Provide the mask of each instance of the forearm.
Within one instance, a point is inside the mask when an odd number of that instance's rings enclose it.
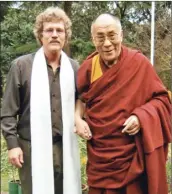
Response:
[[[83,118],[85,114],[85,103],[84,103],[80,100],[78,99],[76,102],[75,118],[76,130],[75,132],[81,137],[85,139],[90,140],[92,138],[92,134],[89,127],[87,123]]]
[[[84,103],[79,99],[77,99],[75,107],[75,119],[77,120],[78,119],[82,119],[84,115],[85,109],[85,103]]]
[[[2,133],[7,143],[7,147],[9,151],[11,149],[14,148],[19,147],[18,141],[17,139],[17,135],[16,122],[17,124],[16,118],[12,117],[8,117],[6,118],[2,118],[1,121],[1,125]]]
[[[19,147],[17,137],[17,114],[19,106],[18,108],[16,101],[17,100],[12,99],[12,94],[10,95],[9,93],[7,96],[7,90],[4,95],[4,99],[2,104],[1,115],[1,127],[2,133],[7,143],[7,146],[9,150],[13,148]]]
[[[17,127],[16,129],[17,123],[17,117],[20,107],[20,97],[19,90],[21,85],[20,82],[20,72],[18,66],[14,63],[11,68],[8,74],[6,85],[3,97],[1,112],[1,127],[3,135],[7,142],[8,149],[12,149],[13,148],[18,147],[17,134]]]

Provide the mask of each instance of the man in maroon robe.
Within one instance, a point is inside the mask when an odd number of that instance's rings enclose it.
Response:
[[[121,24],[119,19],[108,14],[102,14],[92,23],[91,31],[94,44],[96,48],[96,52],[87,57],[79,69],[77,83],[82,102],[79,99],[76,106],[76,133],[87,140],[88,156],[87,171],[89,190],[89,194],[167,194],[168,191],[165,166],[167,158],[168,143],[170,143],[172,138],[171,133],[171,105],[168,93],[158,77],[149,61],[143,54],[138,51],[129,49],[122,45],[123,38]],[[86,114],[86,121],[82,119],[84,114]]]

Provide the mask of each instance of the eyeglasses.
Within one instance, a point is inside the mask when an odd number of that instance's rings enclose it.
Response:
[[[66,32],[62,29],[56,29],[50,28],[42,31],[47,35],[50,36],[52,36],[55,30],[56,34],[61,35],[65,33]]]
[[[97,44],[101,45],[105,42],[106,38],[111,42],[113,42],[118,41],[119,37],[119,34],[115,33],[108,35],[98,35],[93,38]]]

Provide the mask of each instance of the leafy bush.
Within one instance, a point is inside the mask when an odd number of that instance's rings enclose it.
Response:
[[[79,64],[80,63],[90,54],[95,50],[95,48],[92,43],[91,41],[84,41],[81,39],[77,39],[72,41],[71,42],[70,47],[71,49],[72,57],[78,60]]]
[[[3,140],[5,139],[1,137],[1,167],[0,171],[1,169],[1,174],[5,175],[7,176],[9,180],[17,180],[18,178],[18,170],[8,162],[8,153],[5,140]]]
[[[172,87],[171,83],[172,83],[171,73],[172,71],[170,68],[169,70],[165,70],[158,73],[158,74],[165,86],[169,89],[171,89]]]
[[[82,184],[87,184],[87,178],[86,171],[87,155],[86,142],[87,141],[79,137],[78,138],[79,145],[80,151],[80,155],[81,171],[81,178]]]
[[[34,52],[39,48],[38,44],[35,42],[30,42],[32,43],[23,44],[25,45],[20,45],[16,47],[12,47],[11,52],[11,54],[15,55],[16,57],[26,54]]]

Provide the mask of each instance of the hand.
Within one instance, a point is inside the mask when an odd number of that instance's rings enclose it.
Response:
[[[74,130],[74,132],[80,136],[81,137],[87,140],[90,140],[92,137],[92,135],[89,127],[86,121],[82,119],[77,119],[76,126]]]
[[[140,123],[138,117],[134,115],[131,116],[127,119],[123,125],[124,126],[126,127],[122,130],[122,133],[128,133],[129,135],[133,135],[137,134],[140,130]]]
[[[18,148],[14,148],[8,151],[8,158],[10,163],[18,168],[21,168],[23,163],[24,163],[23,158],[23,152],[20,147],[16,147]]]

